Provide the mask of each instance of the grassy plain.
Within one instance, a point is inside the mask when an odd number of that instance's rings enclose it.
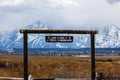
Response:
[[[59,57],[55,56],[51,57],[43,56],[29,56],[29,74],[36,78],[52,77],[63,78],[75,78],[86,77],[90,77],[91,71],[91,62],[89,57],[85,58],[81,57],[64,57],[66,56]],[[0,77],[23,77],[23,57],[21,56],[0,56]],[[105,76],[107,76],[111,74],[114,74],[115,76],[120,75],[120,57],[113,57],[107,56],[105,57],[96,57],[96,71],[99,72],[103,72]]]

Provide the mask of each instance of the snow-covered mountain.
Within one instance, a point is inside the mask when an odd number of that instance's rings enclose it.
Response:
[[[88,35],[76,35],[70,34],[68,35],[74,36],[74,38],[73,43],[49,43],[45,42],[45,36],[52,35],[56,35],[54,34],[29,34],[28,38],[29,48],[83,48],[88,47],[86,48],[90,47],[90,36]],[[96,35],[95,44],[96,47],[99,48],[120,48],[120,27],[116,26],[108,26],[110,27],[106,27],[99,30],[99,34]],[[18,48],[22,48],[23,46],[23,35],[19,32],[20,31],[16,29],[16,30],[11,31],[7,32],[4,32],[0,33],[0,47],[1,49]],[[25,29],[52,29],[47,26],[46,26],[39,21],[38,21],[34,23],[25,27]],[[56,34],[59,35],[61,34]],[[63,34],[66,35],[67,35],[67,34]],[[63,35],[62,33],[61,35]]]
[[[120,27],[116,26],[109,26],[111,27],[106,27],[101,30],[100,30],[98,35],[96,35],[96,47],[107,48],[120,48]]]

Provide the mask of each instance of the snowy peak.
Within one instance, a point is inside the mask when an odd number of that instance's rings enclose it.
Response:
[[[48,29],[48,27],[46,25],[42,24],[40,20],[32,24],[25,27],[27,29]]]
[[[90,46],[90,36],[88,35],[71,35],[75,37],[74,38],[73,43],[46,43],[45,40],[45,36],[47,35],[43,34],[44,35],[40,34],[30,34],[28,38],[28,39],[29,48],[89,48]],[[99,34],[96,34],[95,43],[96,48],[120,48],[120,27],[118,26],[109,26],[105,27],[99,30]],[[0,48],[23,48],[23,35],[18,31],[20,30],[15,30],[8,32],[0,33]],[[49,29],[49,27],[41,23],[41,21],[38,21],[34,23],[25,27],[25,29]]]
[[[117,36],[118,34],[118,32],[119,28],[114,26],[110,27],[112,29],[109,29],[109,34],[112,36],[113,35]]]
[[[102,28],[104,29],[98,32],[100,33],[96,35],[96,47],[107,48],[116,48],[120,47],[120,28],[117,26],[112,26],[108,27]]]

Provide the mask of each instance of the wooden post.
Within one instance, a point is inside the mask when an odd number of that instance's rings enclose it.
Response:
[[[90,80],[95,80],[95,40],[94,33],[91,33],[91,70],[92,68],[91,73],[91,77],[92,79]]]
[[[28,44],[27,39],[28,41],[27,36],[27,32],[24,32],[23,36],[24,34],[24,80],[28,80]]]

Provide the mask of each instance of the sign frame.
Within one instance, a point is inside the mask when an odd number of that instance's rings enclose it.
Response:
[[[23,39],[24,53],[24,58],[23,56],[24,62],[24,80],[28,80],[28,34],[32,34],[30,33],[35,34],[90,34],[91,44],[91,80],[95,80],[95,34],[98,34],[98,31],[92,30],[34,30],[26,29],[22,29],[21,28],[20,33],[23,33]]]

